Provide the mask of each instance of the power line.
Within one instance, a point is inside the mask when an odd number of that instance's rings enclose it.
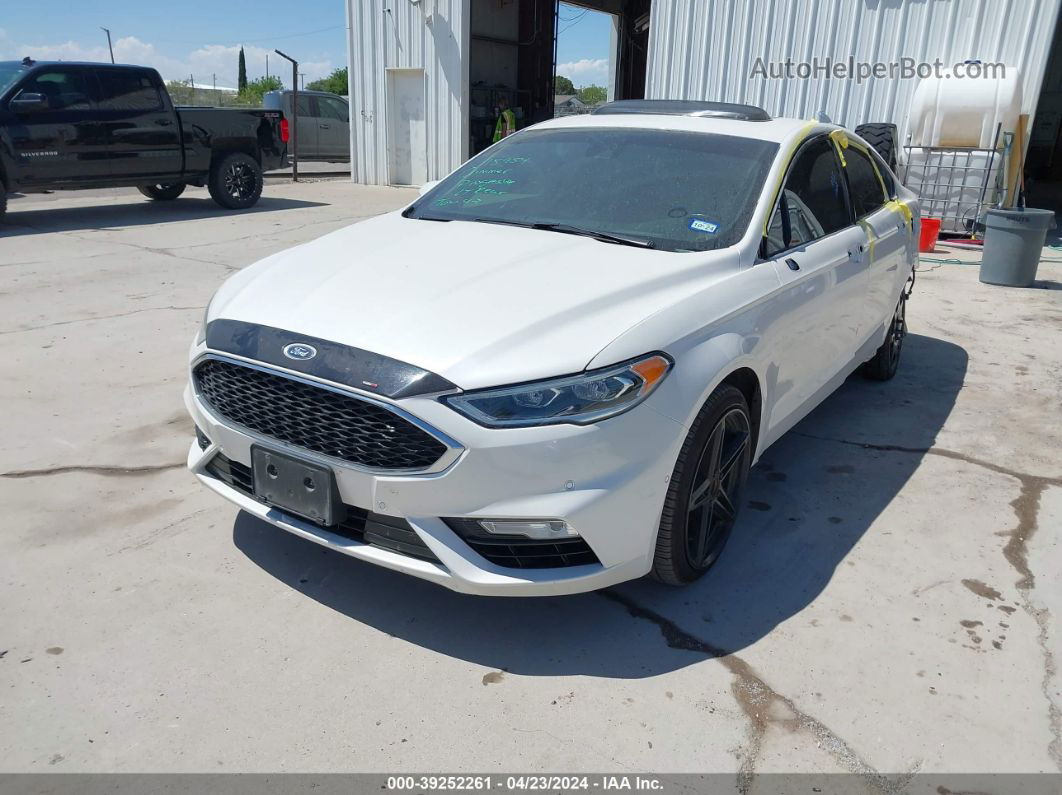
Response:
[[[587,13],[589,13],[589,9],[582,12],[579,16],[571,20],[562,20],[570,23],[558,31],[558,36],[562,34],[576,25],[583,20]]]

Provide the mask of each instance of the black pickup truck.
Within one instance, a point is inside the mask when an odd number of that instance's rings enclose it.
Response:
[[[262,171],[287,166],[288,124],[281,111],[258,109],[174,107],[158,72],[147,67],[91,63],[39,62],[28,59],[0,63],[0,219],[6,208],[6,192],[134,186],[152,200],[175,200],[188,185],[207,186],[213,199],[224,208],[241,209],[256,204],[263,187]]]

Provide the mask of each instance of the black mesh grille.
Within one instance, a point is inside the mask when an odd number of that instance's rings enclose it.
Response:
[[[583,538],[573,538],[555,541],[542,541],[514,536],[491,536],[482,529],[475,519],[445,518],[445,522],[476,552],[490,562],[500,567],[529,569],[546,568],[558,568],[601,563],[596,555]]]
[[[198,391],[215,412],[227,419],[258,433],[322,454],[374,469],[395,470],[417,470],[429,468],[447,451],[445,445],[407,420],[381,406],[288,378],[232,363],[209,359],[195,367],[194,375]]]
[[[346,516],[337,526],[327,528],[331,532],[350,539],[405,555],[431,561],[438,562],[437,558],[404,519],[375,513],[354,506],[346,505]],[[219,480],[249,496],[254,496],[252,473],[250,468],[219,453],[207,464],[206,471]]]

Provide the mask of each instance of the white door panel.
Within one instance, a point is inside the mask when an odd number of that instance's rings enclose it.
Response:
[[[775,405],[772,409],[772,424],[799,409],[803,403],[849,363],[856,349],[866,286],[865,251],[866,236],[859,227],[850,227],[787,253],[771,262],[783,286],[777,298],[780,331],[774,356],[778,380]]]
[[[397,185],[419,185],[427,181],[424,69],[390,69],[388,73],[388,150],[390,161],[390,183]]]
[[[864,327],[861,333],[863,340],[871,333],[876,333],[892,315],[895,308],[897,289],[897,284],[902,284],[901,272],[905,272],[910,227],[902,216],[890,208],[883,207],[863,220],[870,238],[868,249],[868,284]]]

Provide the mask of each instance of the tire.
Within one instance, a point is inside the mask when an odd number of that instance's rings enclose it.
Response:
[[[7,195],[2,184],[0,184],[0,223],[3,222],[6,214],[7,202]]]
[[[741,497],[751,463],[753,439],[749,409],[742,393],[733,386],[723,385],[714,391],[698,414],[681,448],[665,499],[656,544],[655,556],[651,576],[667,585],[683,585],[694,582],[706,573],[718,559],[740,511]]]
[[[862,365],[861,372],[868,379],[879,381],[887,381],[894,377],[897,371],[906,330],[905,311],[907,295],[902,293],[896,308],[883,344],[878,348],[873,358]]]
[[[228,209],[246,209],[256,204],[261,195],[263,187],[263,178],[261,168],[255,159],[243,153],[232,153],[218,160],[212,167],[208,181],[208,187],[211,197],[221,206]]]
[[[898,134],[896,125],[889,123],[869,123],[860,125],[855,128],[855,133],[866,141],[884,160],[891,170],[895,171],[897,164],[897,144]]]
[[[176,184],[161,184],[147,185],[138,187],[139,192],[146,197],[152,200],[161,201],[167,201],[176,199],[184,192],[186,185],[182,183]]]

